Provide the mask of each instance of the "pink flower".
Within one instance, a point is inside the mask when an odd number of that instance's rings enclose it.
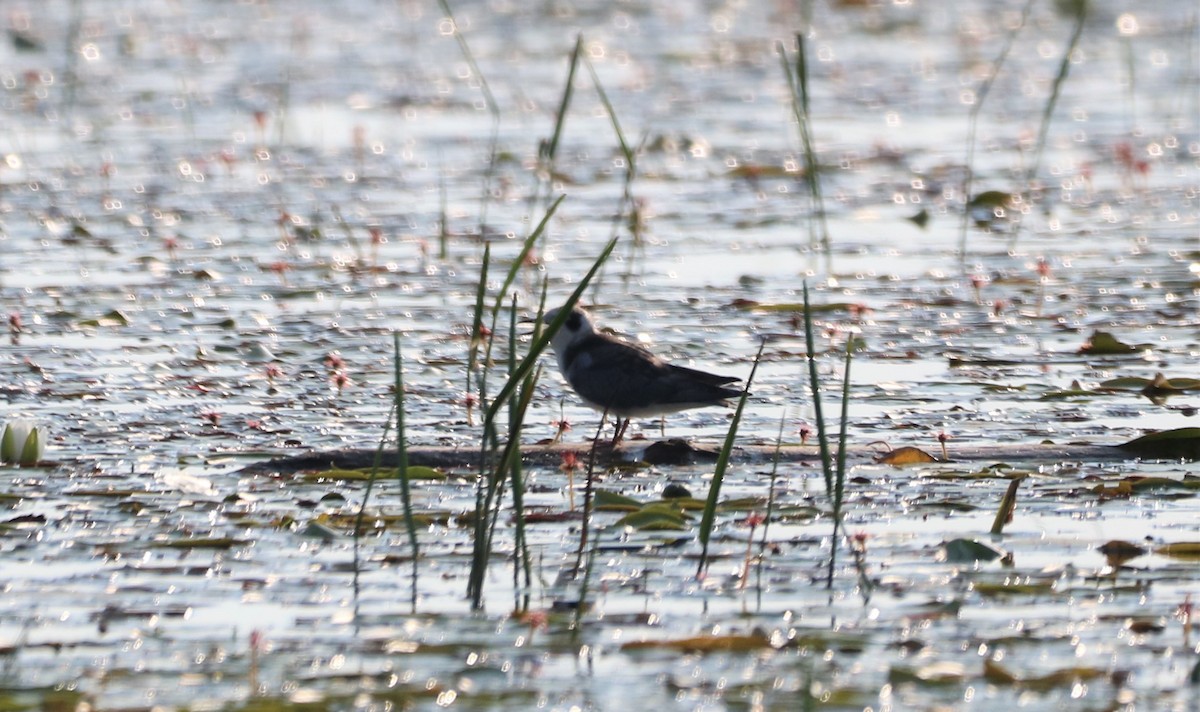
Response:
[[[752,512],[741,522],[752,529],[753,529],[762,524],[766,520],[765,516],[757,512]]]
[[[327,369],[331,371],[338,371],[345,368],[345,363],[343,358],[336,352],[331,352],[325,357],[324,364]]]
[[[567,451],[562,454],[562,461],[559,469],[564,472],[570,472],[576,470],[580,466],[578,453],[574,451]]]

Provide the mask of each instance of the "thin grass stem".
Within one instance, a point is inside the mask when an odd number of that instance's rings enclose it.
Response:
[[[847,340],[841,399],[840,423],[836,458],[831,454],[829,446],[829,432],[824,419],[819,378],[816,365],[812,318],[807,282],[803,286],[805,313],[805,328],[810,388],[813,400],[819,446],[827,495],[830,499],[833,523],[833,532],[827,582],[827,588],[832,589],[839,535],[842,529],[842,506],[844,498],[846,450],[846,441],[848,429],[849,390],[850,384],[850,366],[853,350],[853,339]]]
[[[491,196],[491,188],[495,172],[501,114],[496,100],[485,76],[480,69],[465,37],[460,30],[447,0],[437,0],[449,23],[472,75],[478,79],[485,105],[491,117],[491,126],[487,167],[484,174],[481,201],[479,229],[480,240],[486,240],[486,218]]]
[[[844,534],[842,505],[844,500],[846,452],[846,438],[847,440],[850,379],[850,369],[853,351],[854,338],[848,338],[843,373],[839,436],[834,477],[833,510],[833,529],[827,587],[831,589],[835,566],[837,549],[840,538],[839,533]]]
[[[534,174],[535,183],[528,200],[528,211],[531,216],[535,207],[542,198],[544,190],[546,197],[553,191],[556,159],[559,145],[565,129],[565,122],[573,95],[575,77],[582,52],[582,34],[577,34],[575,43],[570,56],[567,78],[559,104],[551,137],[540,141],[538,148],[538,169]]]
[[[605,408],[591,446],[587,465],[585,491],[579,542],[571,577],[577,578],[589,537],[592,498],[593,490],[595,460],[599,442],[609,411]]]
[[[1011,29],[1000,52],[992,63],[990,72],[986,79],[981,83],[971,107],[968,118],[967,144],[962,189],[963,210],[960,228],[958,254],[961,265],[966,261],[966,244],[971,214],[970,208],[974,179],[974,160],[978,120],[983,106],[1014,44],[1016,38],[1026,24],[1035,0],[1027,0],[1023,8],[1017,25]]]
[[[585,63],[598,96],[609,118],[618,142],[620,150],[625,162],[625,171],[621,198],[613,218],[610,236],[614,237],[618,234],[621,224],[625,223],[628,227],[631,238],[630,247],[630,256],[627,262],[627,278],[631,275],[635,261],[634,256],[642,247],[640,220],[634,206],[633,187],[637,173],[637,154],[639,149],[632,148],[625,137],[616,112],[600,81],[594,66],[590,61],[585,59]]]
[[[1034,191],[1039,190],[1037,178],[1052,118],[1064,85],[1069,73],[1073,55],[1077,47],[1086,23],[1089,0],[1072,0],[1063,4],[1075,14],[1075,24],[1059,64],[1058,70],[1051,86],[1051,90],[1043,109],[1032,160],[1026,171],[1025,184],[1025,199],[1014,223],[1009,244],[1009,250],[1015,250],[1022,227],[1023,217],[1027,210],[1031,209]]]
[[[808,286],[806,280],[803,284],[804,319],[807,359],[810,386],[813,402],[815,424],[817,429],[819,450],[822,463],[822,472],[827,493],[832,493],[834,488],[832,477],[832,461],[828,441],[828,434],[826,429],[820,392],[820,382],[815,355],[815,341],[813,331],[813,324],[812,313],[810,306]]]
[[[699,536],[701,544],[701,553],[696,574],[697,579],[702,576],[707,566],[709,545],[712,531],[715,524],[715,517],[721,485],[728,466],[738,429],[756,372],[766,343],[765,338],[760,344],[750,373],[746,381],[723,445],[718,457],[700,525]]]
[[[1058,70],[1051,86],[1051,90],[1043,109],[1033,159],[1027,171],[1027,183],[1033,183],[1039,170],[1044,149],[1053,115],[1062,91],[1063,86],[1069,74],[1073,56],[1083,32],[1088,14],[1089,0],[1073,0],[1064,4],[1075,12],[1075,24],[1059,64]]]
[[[394,332],[394,410],[396,415],[398,468],[397,473],[400,484],[405,526],[409,537],[412,559],[412,571],[410,607],[412,613],[416,613],[418,597],[418,574],[419,544],[413,510],[408,471],[408,458],[406,441],[403,372],[400,336],[399,332]]]
[[[468,579],[468,594],[473,610],[483,606],[482,589],[483,579],[491,551],[491,538],[490,505],[495,499],[495,491],[500,487],[505,463],[516,452],[514,442],[519,439],[519,433],[511,433],[505,455],[500,459],[500,470],[485,477],[489,438],[495,441],[495,424],[499,411],[517,391],[536,367],[538,358],[545,350],[553,337],[569,318],[571,310],[616,246],[618,240],[614,239],[609,242],[551,322],[533,341],[528,352],[514,370],[493,401],[487,405],[484,417],[484,440],[481,445],[481,473],[477,501],[471,570]],[[527,390],[527,397],[531,398],[533,388]]]
[[[805,182],[809,192],[811,209],[816,219],[807,221],[809,228],[810,246],[819,246],[825,251],[827,263],[832,263],[831,244],[820,181],[820,167],[812,133],[808,81],[808,68],[806,56],[806,45],[803,33],[796,33],[797,53],[795,69],[788,63],[788,51],[781,41],[777,46],[792,101],[791,108],[797,124],[805,161]]]

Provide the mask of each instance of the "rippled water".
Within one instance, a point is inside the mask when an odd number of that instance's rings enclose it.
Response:
[[[1194,636],[1184,637],[1176,611],[1197,583],[1193,562],[1152,553],[1113,573],[1096,547],[1114,538],[1154,544],[1195,540],[1192,490],[1154,490],[1109,500],[1094,489],[1134,473],[1191,479],[1192,464],[1034,462],[1001,546],[1015,564],[958,565],[936,557],[944,539],[985,537],[1007,482],[967,464],[898,469],[856,459],[847,500],[847,530],[864,533],[875,593],[865,605],[843,546],[831,599],[822,585],[830,548],[828,516],[797,516],[770,526],[775,551],[741,589],[746,511],[723,513],[710,577],[696,581],[694,530],[679,547],[613,526],[620,513],[598,513],[597,604],[577,639],[557,612],[542,631],[508,615],[514,597],[508,560],[493,562],[486,614],[468,615],[464,594],[470,539],[453,520],[475,506],[471,472],[414,487],[419,510],[445,516],[424,530],[420,615],[408,616],[407,540],[398,525],[366,539],[356,588],[348,523],[365,495],[362,485],[239,473],[241,466],[273,456],[378,443],[389,404],[393,329],[403,334],[410,445],[476,448],[481,430],[465,406],[467,348],[484,241],[492,246],[492,292],[547,204],[534,201],[538,144],[551,135],[577,33],[629,141],[641,147],[632,192],[645,221],[639,245],[617,219],[625,170],[610,120],[586,70],[579,70],[550,193],[567,195],[517,285],[520,309],[532,313],[544,277],[552,304],[566,297],[616,228],[623,239],[588,300],[598,321],[682,363],[746,377],[760,340],[769,339],[740,435],[744,443],[795,442],[814,416],[802,377],[804,341],[793,312],[744,307],[797,303],[806,278],[816,304],[843,305],[817,316],[822,372],[836,388],[848,336],[863,340],[852,367],[851,442],[926,447],[1034,443],[1118,444],[1151,429],[1190,426],[1194,393],[1156,405],[1134,391],[1042,398],[1119,376],[1194,376],[1200,211],[1200,38],[1193,3],[1094,3],[1059,99],[1037,176],[1044,192],[1017,229],[1007,218],[971,228],[960,260],[961,194],[969,105],[1021,14],[1023,3],[838,3],[813,9],[811,108],[833,251],[814,250],[800,145],[776,43],[795,49],[796,9],[765,3],[454,3],[455,18],[499,107],[496,171],[483,207],[493,119],[450,25],[432,2],[18,3],[9,9],[0,73],[6,122],[0,138],[0,297],[16,333],[1,347],[3,418],[34,418],[50,433],[49,467],[2,469],[0,640],[6,697],[29,707],[86,700],[98,708],[235,708],[258,694],[335,709],[454,706],[476,709],[617,709],[636,699],[671,709],[796,709],[805,691],[845,709],[1193,707]],[[1071,24],[1055,4],[1035,4],[979,115],[975,188],[1019,192]],[[569,419],[568,440],[585,441],[597,425],[547,364],[524,436],[531,446]],[[758,630],[772,636],[769,650],[708,655],[620,650],[623,642]],[[574,523],[537,524],[529,534],[540,561],[536,608],[562,596],[552,583],[574,556]],[[646,501],[673,480],[704,496],[710,467],[606,472],[602,486]],[[781,465],[781,506],[828,508],[817,468],[806,462]],[[666,434],[718,442],[730,413],[710,408],[669,417]],[[566,477],[556,469],[531,470],[527,505],[562,512]],[[746,461],[731,468],[723,497],[765,497],[770,466]],[[985,658],[1029,678],[1079,665],[1100,673],[1042,687],[983,676]],[[1120,359],[1079,353],[1095,329],[1150,348]],[[1005,579],[1045,584],[1031,593],[978,593]],[[384,512],[399,511],[399,490],[384,482],[371,497]],[[910,681],[905,671],[952,673],[944,684]],[[439,256],[443,195],[449,240]],[[512,553],[507,523],[497,551]]]

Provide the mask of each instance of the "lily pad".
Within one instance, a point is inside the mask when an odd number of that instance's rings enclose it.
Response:
[[[596,509],[600,511],[636,511],[642,507],[643,503],[633,498],[619,494],[610,490],[598,489],[594,494],[594,504]]]
[[[973,540],[959,538],[943,543],[942,549],[946,561],[952,563],[960,563],[989,562],[1004,557],[1005,553],[986,544]]]
[[[967,206],[972,209],[979,208],[993,208],[1004,207],[1010,204],[1014,198],[1013,194],[1005,191],[993,190],[988,190],[977,194],[971,198]]]
[[[1162,545],[1154,549],[1155,554],[1194,561],[1200,560],[1200,542],[1176,542]]]
[[[1117,447],[1145,459],[1190,460],[1200,460],[1200,428],[1193,427],[1168,430],[1151,433],[1119,445]]]
[[[680,531],[688,529],[690,525],[685,517],[678,508],[660,504],[651,504],[637,511],[626,515],[616,522],[616,526],[631,527],[640,531],[655,530]]]
[[[892,450],[876,459],[876,462],[897,466],[915,464],[922,464],[942,461],[936,457],[918,448],[909,446],[905,446]]]
[[[1108,332],[1097,330],[1090,337],[1080,349],[1078,353],[1092,355],[1126,355],[1143,351],[1146,347],[1124,343]]]

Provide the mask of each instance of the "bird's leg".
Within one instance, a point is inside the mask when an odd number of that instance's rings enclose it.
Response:
[[[660,416],[660,437],[665,438],[665,414]]]
[[[616,431],[612,443],[612,447],[615,448],[622,440],[628,427],[630,420],[629,418],[622,419],[618,417],[616,420]]]

